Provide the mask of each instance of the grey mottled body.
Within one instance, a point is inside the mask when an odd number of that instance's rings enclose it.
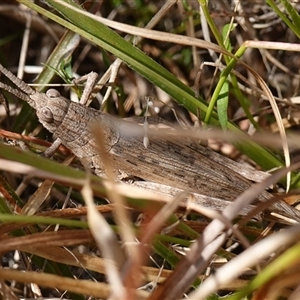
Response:
[[[13,81],[24,93],[0,83],[0,87],[5,89],[29,103],[36,111],[38,118],[42,125],[60,139],[65,146],[72,150],[85,166],[90,168],[98,175],[103,174],[101,159],[94,135],[90,127],[90,123],[99,123],[105,135],[105,149],[111,156],[114,168],[129,175],[139,177],[145,180],[152,181],[197,193],[227,200],[233,200],[250,187],[252,183],[242,176],[228,167],[229,160],[221,155],[203,146],[194,144],[187,141],[168,141],[154,135],[149,136],[150,143],[147,149],[143,143],[143,130],[140,136],[128,134],[128,129],[125,121],[121,121],[104,113],[71,101],[63,97],[55,90],[51,89],[46,94],[36,92],[6,69],[0,64],[0,71]],[[281,200],[273,205],[272,209],[287,216],[292,217],[300,221],[300,213]],[[258,196],[258,201],[265,201],[271,197],[270,193],[264,192]],[[221,162],[226,160],[227,166]]]

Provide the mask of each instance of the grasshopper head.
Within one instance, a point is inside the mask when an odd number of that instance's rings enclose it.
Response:
[[[36,113],[41,124],[47,129],[51,132],[54,133],[61,124],[69,108],[70,100],[66,99],[67,98],[62,97],[58,91],[54,89],[49,89],[45,94],[41,94],[37,93],[31,96],[32,100],[34,100],[36,104]]]

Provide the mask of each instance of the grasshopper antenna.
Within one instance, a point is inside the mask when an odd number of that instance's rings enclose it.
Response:
[[[29,97],[37,92],[29,86],[23,81],[17,77],[15,75],[5,68],[0,64],[0,72],[4,74],[7,78],[11,80],[11,82],[15,84],[20,90],[11,87],[1,82],[0,83],[0,88],[1,88],[21,99],[25,101],[31,106],[35,109],[36,105],[35,102]]]

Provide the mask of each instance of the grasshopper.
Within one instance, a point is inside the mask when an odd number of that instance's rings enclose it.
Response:
[[[103,176],[105,172],[94,133],[89,126],[90,123],[99,123],[105,135],[105,150],[111,157],[113,167],[120,175],[125,174],[158,183],[171,186],[191,192],[232,201],[252,185],[250,181],[230,168],[230,164],[234,165],[236,163],[204,146],[192,143],[187,140],[175,141],[166,140],[160,137],[151,136],[149,147],[145,148],[142,137],[130,136],[125,129],[128,122],[122,121],[102,112],[71,101],[61,96],[57,90],[51,88],[45,93],[37,92],[5,68],[0,63],[0,71],[20,89],[13,88],[0,82],[0,87],[27,102],[35,110],[40,123],[49,131],[59,138],[64,146],[68,147],[81,162],[84,166],[89,168],[98,175]],[[282,201],[278,201],[272,205],[271,210],[300,221],[300,212]],[[265,191],[258,196],[258,202],[269,200],[273,196]]]

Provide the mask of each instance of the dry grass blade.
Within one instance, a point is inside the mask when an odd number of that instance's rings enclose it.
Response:
[[[92,237],[89,231],[82,230],[78,231],[74,230],[70,238],[70,231],[64,230],[60,231],[56,232],[49,231],[51,232],[36,233],[20,237],[16,237],[8,238],[2,236],[2,240],[6,242],[0,245],[0,249],[1,253],[4,253],[14,249],[18,249],[20,247],[32,246],[37,247],[48,245],[49,247],[58,246],[78,245],[79,244],[93,242]]]
[[[23,207],[21,213],[21,214],[28,215],[34,215],[40,208],[46,200],[50,193],[53,186],[55,182],[50,180],[45,180],[28,201]],[[72,155],[68,157],[67,157],[65,161],[62,163],[65,165],[69,165],[75,157]]]
[[[213,43],[182,35],[179,35],[152,30],[147,29],[129,25],[104,18],[90,14],[90,13],[77,8],[71,5],[60,0],[56,0],[57,2],[66,6],[79,13],[80,14],[85,15],[110,27],[135,36],[139,36],[145,38],[153,39],[165,42],[170,42],[176,44],[180,43],[181,44],[199,47],[202,48],[214,50],[215,52],[222,53],[229,56],[234,58],[233,54],[221,47]]]
[[[292,227],[281,232],[276,233],[253,245],[249,248],[222,267],[213,275],[210,278],[206,279],[198,289],[190,294],[189,295],[191,299],[204,299],[212,293],[218,289],[219,285],[225,284],[235,278],[240,274],[247,268],[249,268],[253,266],[261,261],[265,258],[270,256],[275,251],[283,245],[286,247],[294,242],[299,239],[300,231],[300,226],[297,225]],[[277,299],[275,298],[269,298],[272,299]]]
[[[75,250],[71,252],[65,248],[60,247],[48,246],[41,246],[37,247],[29,245],[29,246],[18,244],[15,249],[29,253],[34,254],[49,260],[61,263],[72,266],[79,267],[93,271],[98,273],[105,274],[106,270],[105,259],[93,255],[83,254]],[[173,272],[170,270],[162,270],[161,272],[157,268],[144,266],[142,269],[142,276],[140,279],[147,281],[155,281],[162,282]]]
[[[140,234],[141,237],[138,249],[139,249],[139,256],[140,254],[139,260],[134,259],[130,258],[127,262],[123,273],[126,281],[129,282],[132,276],[131,274],[138,273],[138,270],[142,264],[146,261],[145,256],[143,253],[147,253],[151,247],[151,243],[154,239],[155,235],[164,224],[167,220],[174,212],[178,207],[180,202],[182,202],[186,196],[186,193],[179,193],[178,195],[164,205],[161,210],[158,211],[147,225],[142,230]],[[133,285],[138,286],[141,284],[138,276]],[[157,277],[154,281],[158,281]],[[141,265],[137,265],[138,262]]]
[[[78,280],[55,275],[43,273],[39,273],[30,271],[23,272],[15,270],[0,269],[0,279],[5,280],[13,280],[30,283],[35,283],[39,285],[48,287],[57,288],[63,291],[66,290],[73,291],[71,292],[97,297],[103,299],[108,299],[111,292],[111,287],[106,284],[98,282],[93,282],[89,280]],[[141,290],[136,292],[137,299],[146,299],[149,294]]]
[[[157,233],[161,227],[167,220],[176,210],[181,202],[186,198],[186,193],[179,193],[177,196],[172,199],[169,203],[165,204],[161,210],[155,214],[155,215],[145,229],[145,232],[142,237],[141,244],[143,246],[149,244],[153,238],[155,233]]]
[[[187,205],[187,209],[192,211],[197,212],[202,215],[203,215],[212,220],[219,220],[224,226],[227,230],[231,230],[233,235],[237,238],[236,239],[240,241],[244,248],[248,248],[250,245],[249,241],[246,238],[236,226],[222,214],[218,213],[215,211],[211,209],[206,208],[197,204],[193,202],[195,201],[188,201]]]
[[[111,287],[111,294],[114,299],[124,299],[128,296],[122,282],[120,274],[118,269],[124,264],[125,258],[123,251],[120,246],[113,231],[107,222],[99,212],[95,208],[93,200],[93,196],[88,179],[85,185],[82,190],[82,194],[85,200],[88,209],[87,216],[90,229],[93,236],[97,244],[101,250],[102,254],[105,259],[107,277]]]
[[[39,209],[49,195],[54,184],[54,182],[49,180],[45,180],[31,198],[22,209],[21,213],[27,215],[34,215]]]
[[[14,294],[12,291],[7,285],[4,281],[5,280],[0,280],[0,297],[4,298],[2,299],[11,300],[19,300],[19,298],[15,295]]]

